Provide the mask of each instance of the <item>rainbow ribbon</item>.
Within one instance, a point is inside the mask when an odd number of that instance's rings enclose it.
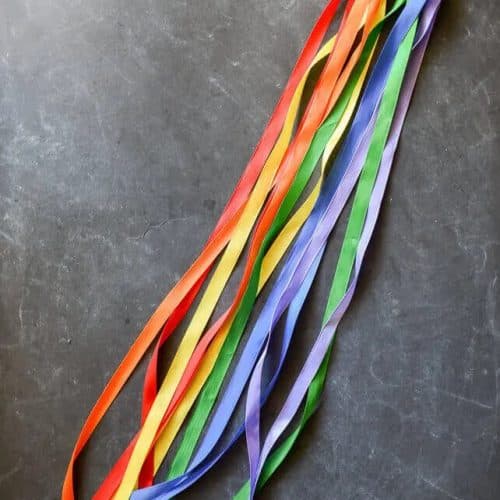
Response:
[[[310,35],[259,144],[209,240],[196,261],[159,306],[112,377],[86,421],[75,446],[64,481],[62,500],[74,499],[74,464],[93,432],[152,342],[158,338],[145,378],[140,429],[109,472],[93,499],[170,499],[201,478],[245,432],[249,462],[249,480],[234,497],[240,500],[251,497],[269,480],[291,450],[320,401],[326,379],[335,332],[353,296],[365,254],[376,223],[410,99],[441,0],[396,0],[388,13],[385,0],[348,0],[337,34],[320,49],[321,42],[341,2],[332,0],[325,7]],[[320,332],[282,408],[263,441],[260,434],[261,412],[281,373],[298,318],[316,276],[329,238],[354,188],[355,193]],[[158,382],[159,351],[189,311],[220,255],[218,262],[163,381]],[[220,391],[247,325],[255,300],[295,239],[261,311],[221,396]],[[248,251],[241,280],[231,306],[208,328],[210,319],[247,243]],[[153,485],[153,479],[195,401],[196,405],[165,482]],[[244,422],[223,448],[216,449],[247,386]],[[302,116],[298,117],[303,90],[312,72],[321,63],[323,68]],[[286,322],[277,357],[267,359],[276,324],[286,311]],[[398,14],[375,63],[370,68],[381,29]],[[298,425],[275,450],[276,443],[306,400]],[[308,185],[319,162],[319,177],[305,201],[294,211],[297,202]],[[266,362],[272,376],[263,387],[263,370]],[[326,165],[335,156],[332,169],[326,175]]]

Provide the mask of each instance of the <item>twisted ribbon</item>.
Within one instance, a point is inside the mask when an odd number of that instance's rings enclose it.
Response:
[[[61,499],[74,499],[74,464],[101,420],[152,342],[158,338],[145,376],[140,428],[93,497],[98,500],[172,498],[206,474],[245,431],[249,462],[249,480],[234,498],[252,498],[283,462],[319,404],[328,369],[328,363],[338,325],[352,299],[365,253],[376,223],[399,137],[417,76],[441,0],[396,0],[387,15],[385,0],[348,0],[337,34],[317,51],[341,0],[330,0],[312,31],[262,137],[222,215],[200,255],[158,307],[111,378],[85,422],[76,443],[66,472]],[[283,406],[261,444],[260,425],[262,407],[276,384],[287,354],[299,314],[315,278],[330,234],[357,183],[357,188],[324,315],[323,326]],[[247,324],[256,299],[296,236],[296,239],[251,333],[195,454],[196,446],[216,401]],[[158,368],[160,349],[185,317],[220,256],[165,377],[159,385]],[[240,282],[230,307],[207,329],[212,314],[250,237],[249,248]],[[168,481],[152,486],[152,481],[195,400],[199,399],[168,474]],[[221,450],[216,448],[248,382],[244,423]],[[295,128],[304,87],[314,67],[327,60],[303,114]],[[361,93],[378,38],[385,22],[399,10],[399,14]],[[286,321],[278,358],[267,359],[276,324],[286,310]],[[293,210],[320,160],[320,174],[311,192],[292,216]],[[273,449],[306,398],[299,424],[272,454]],[[325,169],[347,130],[347,134],[328,176]],[[262,386],[265,362],[270,369],[270,380]]]

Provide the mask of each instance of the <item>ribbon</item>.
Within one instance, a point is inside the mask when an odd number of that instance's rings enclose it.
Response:
[[[297,212],[290,220],[276,239],[264,258],[262,275],[258,290],[262,288],[291,242],[307,216],[310,212],[318,194],[321,181],[321,176],[315,187]],[[146,374],[143,395],[143,405],[142,414],[144,420],[156,396],[157,374],[157,362],[160,349],[176,325],[171,324],[172,328],[164,328],[155,348]],[[118,486],[137,438],[137,435],[126,449],[94,496],[95,500],[110,498]],[[314,66],[330,53],[334,43],[333,37],[319,52],[308,71],[304,76],[297,89],[288,112],[283,131],[290,131],[294,124],[300,102],[301,95],[307,79]],[[169,421],[164,417],[160,431],[164,428],[167,432]],[[303,186],[295,186],[293,190],[298,198]],[[170,432],[167,439],[172,440],[176,432]],[[163,450],[165,447],[166,433],[161,441]],[[200,368],[200,374],[211,370]],[[173,402],[179,400],[174,397]],[[192,399],[196,398],[195,394]]]
[[[169,317],[173,325],[179,323],[178,316],[185,312],[187,304],[191,302],[208,274],[213,261],[224,247],[237,221],[238,216],[254,185],[283,125],[283,121],[296,87],[310,64],[321,42],[336,11],[339,0],[331,0],[320,15],[300,55],[282,94],[261,138],[223,213],[200,255],[155,311],[114,373],[92,409],[83,426],[74,446],[66,472],[62,492],[63,500],[74,500],[74,464],[106,412]]]
[[[197,440],[207,419],[221,385],[223,375],[227,370],[228,361],[233,355],[235,342],[229,340],[228,344],[224,348],[213,374],[207,383],[193,416],[186,429],[184,440],[182,441],[169,473],[169,479],[184,472]],[[235,407],[253,364],[247,356],[256,349],[251,343],[255,338],[255,331],[260,329],[261,323],[265,315],[264,311],[269,307],[274,291],[270,296],[239,361],[223,398],[213,419],[207,435],[211,434],[211,430],[215,425],[219,430],[220,437]],[[339,108],[336,108],[318,131],[304,160],[304,164],[314,165],[318,160],[332,130],[341,131],[344,127],[335,128]],[[343,103],[355,87],[355,94],[361,89],[368,66],[368,60],[377,36],[373,36],[360,59],[360,62],[339,101],[340,109],[343,109]],[[323,157],[323,163],[327,160],[340,138],[340,134],[335,134],[334,141],[330,140],[326,147]],[[349,102],[349,109],[344,116],[350,118],[354,109],[354,99]],[[224,402],[228,397],[232,399],[231,403]],[[276,283],[280,283],[282,279],[281,275]],[[218,367],[223,364],[223,368]]]
[[[188,431],[172,466],[168,482],[134,492],[132,499],[169,498],[184,490],[213,466],[245,430],[250,466],[250,480],[234,498],[253,497],[258,486],[265,483],[283,461],[319,403],[337,327],[352,298],[369,240],[372,236],[411,95],[440,0],[397,0],[392,12],[407,3],[390,34],[371,75],[352,126],[332,170],[322,187],[325,166],[354,110],[380,28],[386,0],[349,0],[337,37],[313,58],[313,46],[317,48],[340,1],[330,2],[312,32],[266,130],[212,234],[199,257],[158,307],[104,390],[82,428],[69,463],[61,497],[66,500],[73,498],[73,468],[77,457],[154,338],[161,332],[146,374],[142,412],[142,429],[129,445],[94,498],[128,499],[134,487],[150,484],[183,421],[207,379]],[[298,316],[314,280],[330,234],[355,185],[360,178],[325,313],[323,327],[276,420],[260,446],[260,409],[274,386],[285,359]],[[175,477],[186,468],[236,350],[256,298],[298,231],[297,239],[260,316],[206,434],[187,472]],[[157,387],[159,349],[184,318],[222,250],[224,251],[163,382]],[[202,335],[223,290],[232,273],[265,201],[250,246],[240,284],[230,308]],[[213,452],[250,376],[244,424],[221,452]],[[292,141],[291,137],[300,98],[310,67],[331,52]],[[262,389],[262,374],[275,324],[287,308],[287,319],[279,359],[275,361],[270,382]],[[321,175],[309,197],[285,226],[285,223],[321,156]],[[307,392],[307,398],[300,424],[272,456],[271,450],[298,410]],[[399,103],[398,99],[422,8],[419,34]]]
[[[224,339],[223,351],[218,359],[214,369],[203,391],[198,405],[185,433],[185,438],[178,453],[179,459],[184,462],[188,459],[191,452],[220,388],[223,378],[236,349],[243,329],[248,319],[255,295],[248,300],[248,291],[243,300],[237,315],[236,328],[232,328],[227,337],[216,339],[208,352],[213,349],[218,352]],[[349,105],[349,111],[342,117],[342,121],[328,145],[328,154],[324,155],[323,162],[325,163],[338,141],[346,123],[351,115],[355,102],[354,98]],[[190,395],[189,402],[183,401],[184,410],[181,417],[175,420],[176,432],[192,403],[194,398]],[[201,378],[197,375],[194,384],[195,388],[191,387],[190,392],[197,394],[206,377]],[[198,346],[200,354],[196,359],[200,359],[207,346],[202,344]],[[331,124],[337,121],[331,121],[323,131],[331,130]],[[207,354],[208,362],[213,365],[212,356]],[[311,150],[321,152],[315,146],[311,146]],[[310,164],[311,168],[318,161],[314,159]],[[361,87],[361,81],[356,90],[356,95]],[[173,434],[168,443],[172,442]],[[174,465],[178,462],[176,457]],[[184,449],[186,446],[190,451]],[[323,134],[323,138],[328,137]],[[300,168],[304,168],[304,163]]]
[[[270,195],[258,223],[250,246],[248,259],[238,291],[231,307],[209,330],[200,342],[207,346],[235,311],[247,287],[253,287],[252,294],[256,293],[254,284],[249,281],[256,258],[261,263],[263,250],[262,243],[271,241],[268,231],[294,178],[301,160],[306,152],[313,135],[326,113],[336,101],[345,84],[356,56],[356,49],[351,55],[351,49],[357,34],[357,28],[363,19],[371,20],[375,13],[378,1],[355,2],[339,32],[334,51],[335,56],[329,58],[300,125],[296,136],[287,150],[278,174],[279,181]],[[135,485],[141,468],[155,438],[156,434],[176,388],[164,381],[148,414],[130,458],[121,483],[115,495],[117,499],[128,498]],[[347,62],[350,55],[352,60]]]
[[[252,291],[252,286],[249,286],[247,293],[244,297],[235,321],[227,337],[219,338],[214,341],[215,349],[218,353],[220,349],[220,345],[225,338],[225,344],[214,369],[202,393],[194,415],[188,428],[185,434],[187,442],[185,445],[192,449],[193,441],[197,439],[207,415],[220,388],[223,378],[238,344],[240,336],[248,318],[256,294]],[[201,354],[196,358],[200,360],[207,347],[208,342],[199,344],[197,349]],[[185,455],[182,444],[179,455],[184,456],[181,460],[185,461]],[[330,144],[330,153],[338,139],[338,136]],[[197,393],[198,387],[202,382],[195,381]],[[176,422],[177,428],[181,422]],[[315,164],[317,160],[314,160],[311,165]],[[185,414],[189,408],[188,406],[184,412]],[[349,112],[350,117],[352,108]],[[210,345],[211,350],[214,346]]]
[[[139,497],[138,493],[134,494],[138,497],[136,498],[147,498],[145,497]],[[380,140],[378,140],[377,143],[380,143]],[[149,498],[153,498],[150,496],[146,497]],[[176,492],[180,491],[180,489],[178,490],[176,490]],[[387,124],[387,121],[386,122]]]
[[[440,0],[429,0],[422,17],[419,39],[413,52],[403,89],[388,143],[384,151],[380,169],[370,202],[367,209],[366,188],[374,182],[375,170],[368,171],[365,177],[361,179],[356,196],[346,234],[325,314],[325,328],[330,328],[330,339],[325,356],[321,359],[320,348],[316,351],[316,367],[311,369],[312,373],[317,368],[316,374],[309,387],[305,409],[299,426],[261,468],[266,456],[263,452],[259,461],[259,471],[262,472],[261,484],[268,480],[288,453],[313,412],[317,408],[326,377],[328,362],[337,325],[346,309],[354,291],[365,252],[374,228],[387,182],[395,152],[423,56],[428,42]],[[268,444],[269,449],[278,437],[276,430],[286,424],[283,418],[286,413],[287,403],[291,408],[293,399],[292,393],[282,412],[268,435],[272,437]],[[248,482],[235,498],[241,500],[248,497],[251,488]],[[354,260],[355,271],[353,281],[348,289],[347,285]],[[366,216],[365,226],[360,237],[361,227]],[[288,423],[291,417],[290,411]]]
[[[396,104],[399,89],[397,87],[401,84],[406,64],[405,60],[409,55],[414,34],[412,29],[400,48],[394,63],[396,77],[390,78],[381,105],[371,144],[367,154],[367,158],[360,178],[343,246],[344,255],[341,252],[341,259],[345,254],[345,249],[356,243],[353,233],[353,229],[363,217],[365,208],[369,201],[371,190],[385,142],[388,134],[394,108]],[[250,497],[253,498],[260,469],[260,463],[264,461],[266,457],[263,451],[260,457],[260,432],[259,428],[260,416],[260,389],[262,374],[262,368],[268,351],[270,335],[250,380],[246,408],[246,432],[250,466]],[[303,303],[305,297],[298,296],[299,305]],[[326,240],[320,247],[323,253],[326,244]],[[339,260],[339,264],[345,265],[344,260]],[[290,338],[293,330],[289,325]],[[335,291],[338,286],[334,279]],[[283,356],[286,353],[282,349]],[[274,433],[271,438],[275,439]],[[298,317],[295,312],[294,317]]]

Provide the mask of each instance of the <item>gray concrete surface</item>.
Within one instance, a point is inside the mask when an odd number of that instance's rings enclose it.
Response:
[[[324,0],[167,0],[2,0],[0,14],[0,499],[58,499],[66,464],[81,424],[110,374],[157,303],[197,255],[250,155],[298,52]],[[388,194],[356,299],[341,329],[323,404],[291,457],[260,497],[272,499],[319,499],[492,500],[500,498],[500,356],[499,269],[500,255],[499,90],[500,10],[497,0],[445,0],[409,113]],[[135,376],[105,422],[79,466],[80,497],[87,499],[136,427],[141,379]],[[301,321],[287,371],[294,374],[317,330],[335,256],[333,244]],[[239,487],[248,472],[243,443],[184,498],[226,498]],[[227,305],[233,285],[222,301]]]

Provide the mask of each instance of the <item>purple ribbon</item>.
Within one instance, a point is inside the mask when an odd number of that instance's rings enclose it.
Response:
[[[423,14],[419,28],[418,40],[411,57],[391,131],[383,156],[380,168],[370,202],[365,223],[359,244],[355,260],[353,278],[346,293],[324,326],[317,339],[279,414],[268,433],[259,456],[253,455],[250,460],[258,463],[257,472],[251,480],[251,497],[255,489],[257,480],[267,457],[274,445],[291,421],[298,409],[312,380],[317,372],[335,335],[337,327],[352,299],[357,283],[362,263],[379,214],[380,208],[390,172],[395,152],[417,77],[441,0],[429,0]],[[259,405],[254,402],[260,400],[260,385],[251,383],[248,394],[247,409],[249,400],[253,408],[259,409]],[[266,353],[262,353],[258,366],[262,367],[262,363]],[[321,233],[322,227],[318,227],[318,232]],[[260,379],[260,375],[256,375],[256,380]]]

